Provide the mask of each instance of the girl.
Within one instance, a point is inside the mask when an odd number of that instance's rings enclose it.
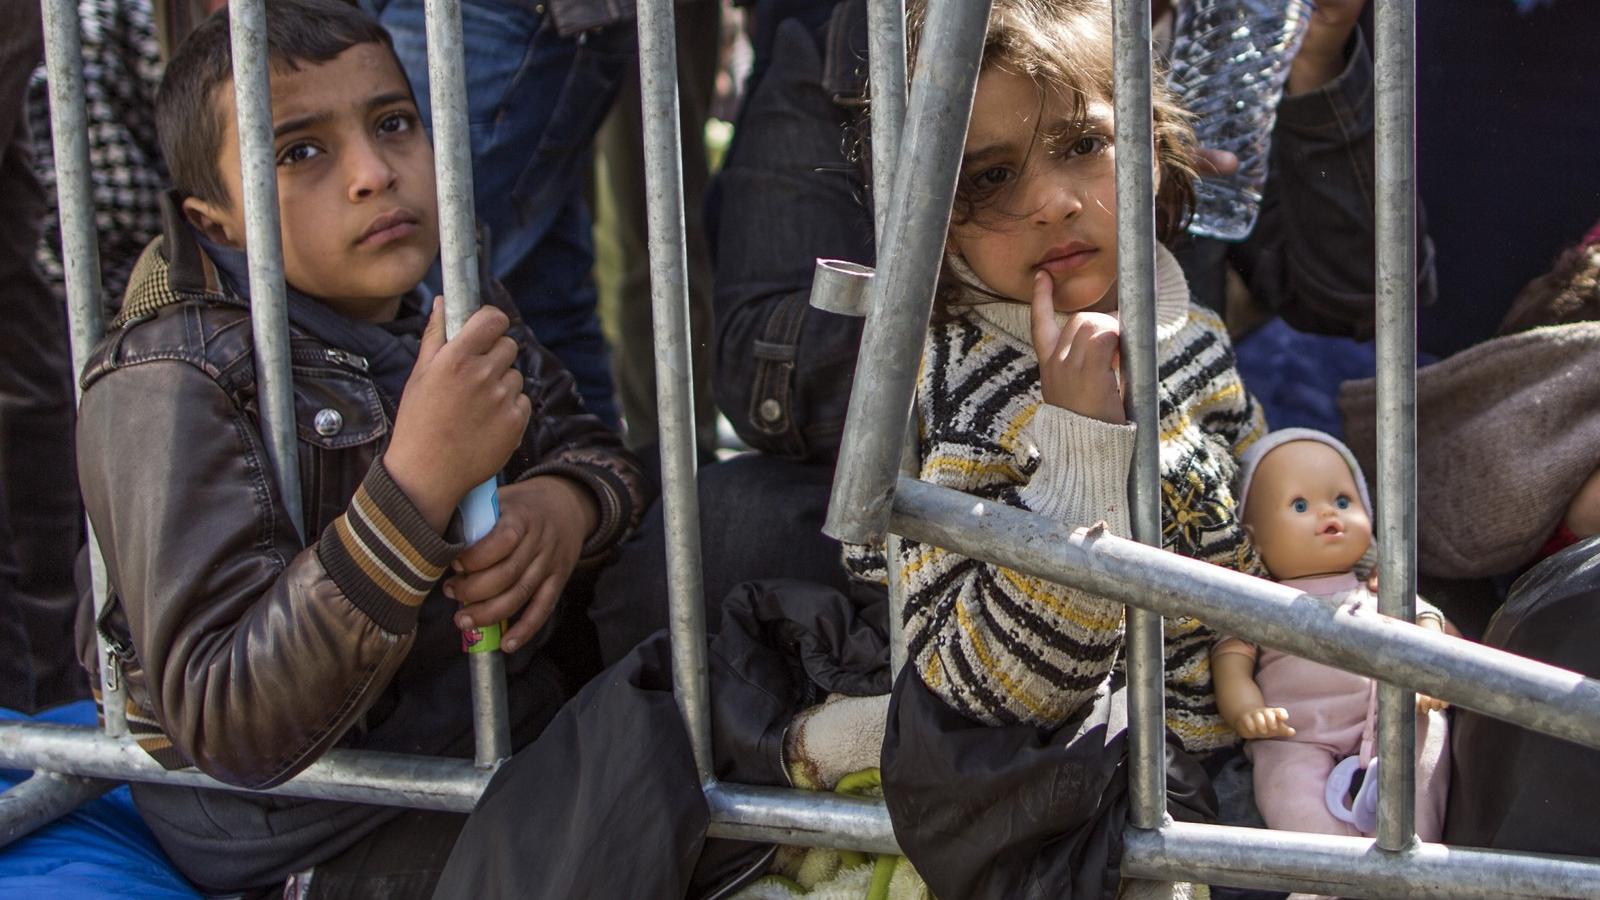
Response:
[[[1105,521],[1114,534],[1130,534],[1125,493],[1136,427],[1160,427],[1164,545],[1168,550],[1256,574],[1264,572],[1238,522],[1231,487],[1238,455],[1264,431],[1263,417],[1240,381],[1223,322],[1191,301],[1183,273],[1168,250],[1157,247],[1157,286],[1160,422],[1135,425],[1125,420],[1119,382],[1111,10],[1108,0],[994,0],[917,400],[921,479],[1045,515],[1074,527]],[[932,692],[956,710],[986,724],[1061,725],[1103,687],[1117,660],[1123,637],[1122,604],[907,539],[894,561],[908,586],[906,628],[914,670]],[[1233,744],[1236,735],[1217,714],[1209,668],[1210,631],[1196,619],[1166,621],[1167,720],[1188,751],[1201,753]],[[1192,131],[1160,82],[1153,95],[1158,189],[1158,230],[1163,239],[1177,232],[1191,204],[1195,153]],[[845,561],[856,577],[886,579],[883,547],[852,546]],[[921,4],[911,4],[913,41],[923,21]]]

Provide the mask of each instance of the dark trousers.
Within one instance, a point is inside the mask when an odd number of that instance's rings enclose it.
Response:
[[[72,577],[73,561],[81,541],[81,515],[76,488],[72,434],[74,412],[65,311],[34,263],[46,204],[33,168],[23,104],[28,77],[42,57],[39,6],[32,0],[0,0],[0,112],[0,485],[0,518],[8,522],[11,535],[0,555],[10,554],[16,564],[10,584],[0,572],[0,618],[20,622],[25,641],[19,645],[16,629],[0,637],[0,667],[31,666],[34,687],[26,697],[9,690],[6,703],[29,711],[86,695],[86,680],[75,660],[72,638],[76,601]]]

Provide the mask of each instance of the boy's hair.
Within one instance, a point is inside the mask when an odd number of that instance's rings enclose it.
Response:
[[[156,99],[156,119],[160,145],[175,189],[181,198],[192,196],[228,209],[233,201],[223,181],[218,159],[227,125],[218,98],[219,90],[231,89],[233,71],[229,17],[225,6],[207,19],[181,43],[166,69]],[[393,54],[392,40],[382,26],[354,6],[341,0],[266,0],[266,29],[269,64],[277,70],[297,71],[301,63],[327,63],[352,46],[365,43],[380,43]]]
[[[1074,104],[1073,117],[1081,120],[1090,102],[1113,97],[1113,40],[1111,0],[993,0],[979,72],[995,66],[1028,77],[1041,85],[1062,89]],[[1156,201],[1156,235],[1164,242],[1177,234],[1187,222],[1194,199],[1196,143],[1188,114],[1179,106],[1167,88],[1164,71],[1156,71],[1152,80],[1153,127],[1160,184]],[[927,0],[908,0],[908,55],[914,66],[925,23]],[[951,302],[957,298],[955,275],[945,265],[935,303],[935,321],[946,320],[952,315]],[[985,201],[958,187],[951,221],[962,224],[981,211]]]

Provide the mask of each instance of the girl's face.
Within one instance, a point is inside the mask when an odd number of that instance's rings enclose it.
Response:
[[[1008,298],[1025,303],[1031,300],[1036,272],[1047,271],[1053,281],[1055,309],[1062,312],[1115,310],[1114,284],[1117,266],[1113,116],[1111,102],[1101,99],[1088,103],[1082,120],[1076,119],[1072,98],[1057,90],[1042,91],[1033,79],[996,67],[987,67],[980,75],[963,158],[959,189],[972,213],[951,229],[949,250],[960,256],[986,285]]]

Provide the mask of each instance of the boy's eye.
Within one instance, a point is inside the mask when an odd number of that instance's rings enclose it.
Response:
[[[280,153],[277,162],[279,166],[290,165],[303,162],[323,153],[320,149],[309,143],[298,143],[290,146]]]
[[[1297,498],[1292,501],[1291,506],[1296,513],[1303,513],[1308,511],[1309,507],[1307,501],[1302,498]]]
[[[412,126],[412,116],[403,112],[396,111],[386,115],[379,121],[377,129],[380,134],[389,134],[405,132],[410,130]]]
[[[1349,496],[1341,494],[1336,499],[1335,504],[1338,509],[1343,510],[1349,509],[1351,505],[1351,500]]]

